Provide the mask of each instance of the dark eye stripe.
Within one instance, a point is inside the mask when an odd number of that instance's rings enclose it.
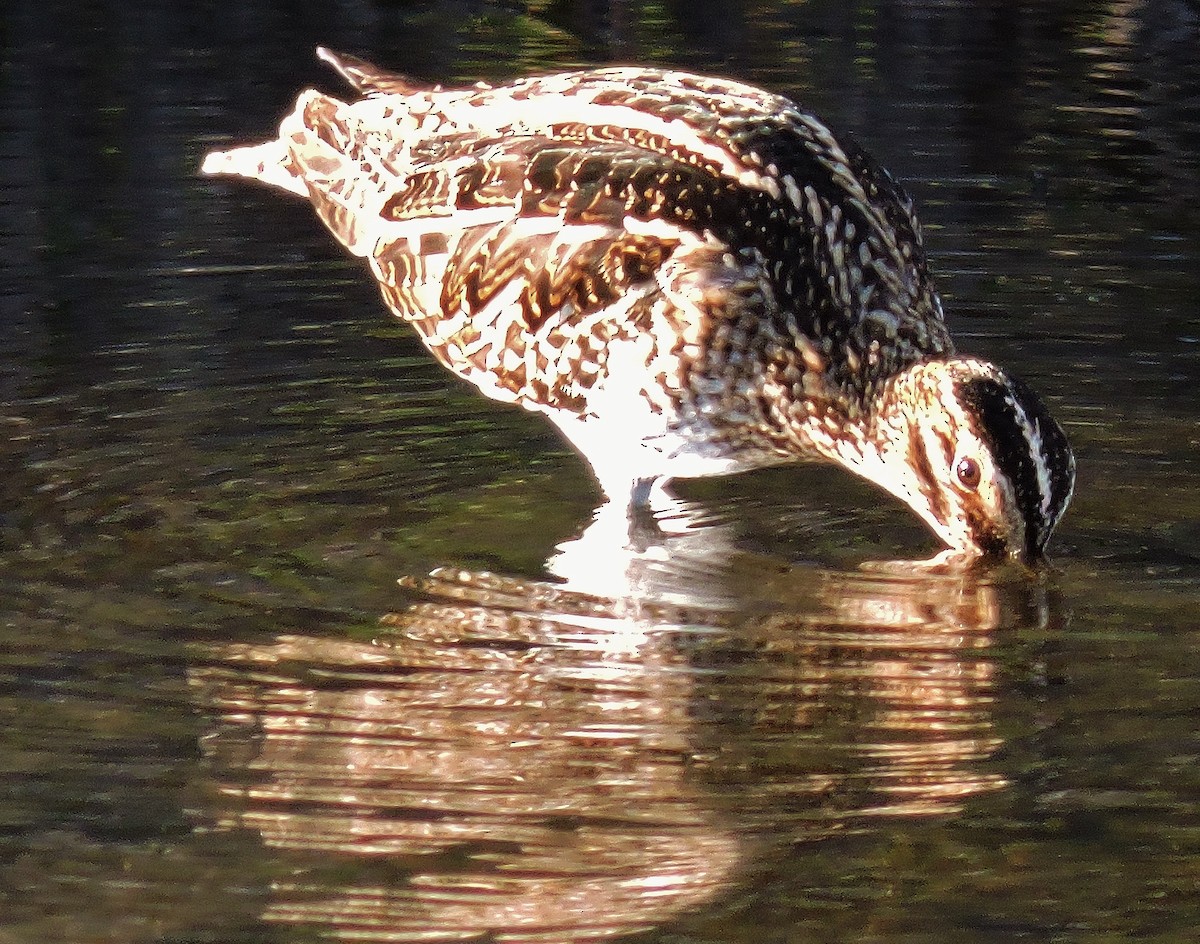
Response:
[[[976,433],[988,447],[999,469],[1012,483],[1019,512],[1026,525],[1025,550],[1030,553],[1039,553],[1053,523],[1043,511],[1043,495],[1040,483],[1039,464],[1046,462],[1042,455],[1034,456],[1031,421],[1038,420],[1040,426],[1055,426],[1044,407],[1028,387],[1018,381],[1010,381],[1008,386],[992,379],[977,379],[965,383],[961,398],[980,423]]]
[[[917,428],[910,428],[908,447],[909,464],[916,474],[921,492],[928,502],[933,517],[943,525],[948,523],[950,512],[928,457],[922,436]]]

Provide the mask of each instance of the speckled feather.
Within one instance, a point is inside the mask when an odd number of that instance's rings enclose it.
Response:
[[[341,70],[369,95],[352,105],[311,92],[285,127],[289,166],[334,234],[353,251],[368,256],[389,307],[414,325],[439,361],[497,399],[588,417],[590,392],[609,378],[607,357],[615,339],[648,336],[644,396],[655,412],[709,416],[708,440],[730,437],[734,452],[751,443],[765,460],[796,438],[783,421],[800,409],[818,421],[828,409],[856,417],[882,380],[920,359],[951,350],[909,200],[893,180],[860,150],[837,142],[825,126],[784,99],[737,83],[648,69],[610,69],[529,79],[507,87],[413,91],[407,82],[352,59]]]

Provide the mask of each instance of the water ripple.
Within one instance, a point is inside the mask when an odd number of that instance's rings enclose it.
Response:
[[[189,675],[195,700],[213,720],[203,745],[213,781],[206,815],[217,830],[253,830],[269,847],[302,856],[304,881],[274,883],[267,920],[322,926],[343,940],[450,941],[487,937],[515,941],[607,938],[653,927],[733,888],[762,849],[868,828],[877,819],[951,814],[971,797],[1002,789],[1007,781],[987,764],[1002,742],[989,715],[995,695],[991,632],[1049,614],[1042,588],[933,573],[905,579],[851,573],[799,571],[788,577],[815,605],[763,614],[710,605],[722,593],[711,585],[684,601],[676,577],[694,578],[714,551],[684,542],[668,564],[651,552],[616,552],[630,584],[626,597],[607,597],[557,584],[447,568],[405,583],[418,594],[411,606],[382,618],[375,638],[362,641],[291,635],[215,648]],[[395,881],[375,887],[338,879],[347,862],[384,863]],[[737,567],[706,571],[732,601]]]

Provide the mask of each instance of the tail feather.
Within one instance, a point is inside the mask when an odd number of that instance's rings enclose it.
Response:
[[[308,197],[309,191],[297,175],[285,142],[280,139],[260,144],[243,146],[221,151],[213,151],[206,155],[200,169],[202,174],[238,176],[259,181],[303,197]]]
[[[348,104],[309,89],[300,94],[294,110],[281,121],[278,140],[209,153],[202,162],[201,173],[208,175],[231,175],[252,179],[309,199],[325,224],[350,252],[364,257],[374,246],[362,223],[377,214],[383,199],[379,177],[363,173],[364,152],[352,157],[358,130]]]
[[[331,177],[334,171],[329,159],[344,165],[352,133],[346,116],[347,106],[339,100],[309,90],[301,95],[293,112],[282,121],[278,140],[208,153],[200,168],[202,174],[238,176],[259,181],[303,197],[309,197],[312,190],[303,179],[312,168],[299,166],[317,163],[318,177]],[[318,46],[317,56],[329,64],[358,91],[368,95],[374,93],[412,93],[419,87],[398,74],[385,71],[357,57]]]
[[[357,129],[349,112],[350,106],[334,98],[310,90],[301,94],[295,110],[281,124],[280,137],[287,142],[292,173],[296,174],[318,214],[338,240],[354,255],[366,256],[375,243],[362,224],[368,219],[377,217],[383,198],[380,177],[366,172],[367,153],[360,149],[353,155]]]
[[[366,223],[377,220],[384,198],[378,155],[369,141],[371,136],[353,105],[312,90],[302,91],[292,112],[281,121],[277,140],[208,153],[201,166],[202,174],[241,176],[308,198],[336,238],[352,253],[365,257],[374,247],[375,238]],[[336,69],[353,87],[364,93],[411,93],[418,88],[398,75],[384,71],[360,59],[320,47],[316,54]]]
[[[352,86],[358,91],[364,94],[408,94],[418,90],[420,86],[399,74],[386,71],[360,58],[319,46],[316,50],[317,57],[331,66]]]

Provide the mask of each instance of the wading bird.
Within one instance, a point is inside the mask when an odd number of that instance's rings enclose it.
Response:
[[[339,242],[367,261],[391,310],[414,328],[437,360],[488,396],[544,414],[584,456],[610,499],[645,507],[657,487],[671,478],[726,474],[791,460],[824,460],[839,464],[905,501],[949,547],[944,558],[1039,557],[1073,493],[1074,461],[1065,434],[1030,387],[992,363],[955,353],[931,278],[910,198],[872,158],[786,98],[731,81],[647,68],[604,68],[459,89],[426,88],[353,57],[317,50],[361,95],[352,102],[304,90],[273,141],[208,154],[202,171],[253,178],[308,199]]]

